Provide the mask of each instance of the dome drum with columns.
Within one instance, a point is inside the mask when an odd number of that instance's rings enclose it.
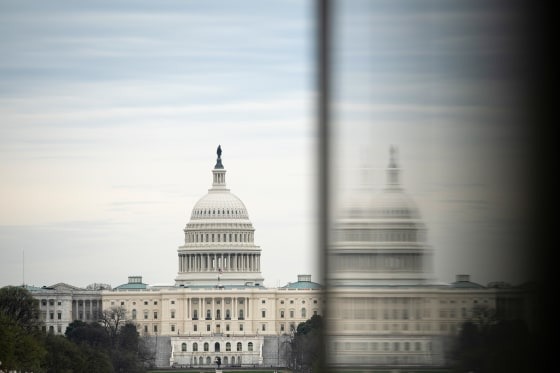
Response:
[[[216,164],[213,170],[213,183],[207,194],[196,203],[192,210],[191,218],[184,230],[186,243],[178,248],[179,270],[175,283],[179,286],[261,286],[264,280],[261,273],[260,262],[261,248],[254,244],[254,229],[245,206],[241,200],[227,189],[225,178],[226,172],[221,159],[222,150],[220,145],[217,152],[218,156]]]

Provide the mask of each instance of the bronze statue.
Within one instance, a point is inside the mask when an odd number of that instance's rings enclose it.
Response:
[[[217,149],[217,152],[218,158],[221,158],[222,151],[221,146],[220,144]]]

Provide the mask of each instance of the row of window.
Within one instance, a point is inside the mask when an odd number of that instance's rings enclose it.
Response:
[[[416,242],[425,240],[425,235],[424,231],[412,230],[362,230],[354,229],[356,230],[340,230],[335,233],[335,241],[349,241],[380,242]]]
[[[225,209],[195,209],[192,213],[193,218],[194,217],[200,217],[212,215],[230,215],[239,216],[247,214],[242,210],[237,209],[233,210]]]
[[[396,352],[403,351],[417,352],[424,351],[431,351],[432,347],[431,342],[402,342],[397,341],[393,342],[335,342],[333,346],[334,352],[343,351],[361,352],[374,351],[386,351],[384,352],[392,351]]]
[[[221,352],[221,345],[218,341],[214,343],[214,348],[212,352]],[[196,342],[192,343],[192,347],[191,352],[199,352],[199,344]],[[209,347],[210,349],[210,344],[206,341],[202,346],[204,352],[210,352]],[[242,342],[237,342],[236,347],[236,351],[240,352],[243,351],[243,346]],[[225,351],[232,351],[232,346],[230,342],[225,342]],[[253,351],[254,346],[253,342],[247,342],[247,351]],[[187,343],[181,343],[181,352],[187,352]]]
[[[369,271],[393,269],[398,270],[404,270],[417,271],[423,269],[422,258],[420,254],[401,254],[397,255],[393,254],[389,255],[379,254],[346,254],[344,255],[336,255],[331,262],[331,269],[335,271],[346,271],[350,270],[357,271]]]
[[[221,242],[253,242],[254,238],[254,234],[250,232],[246,233],[207,233],[195,232],[191,233],[186,233],[186,243]]]

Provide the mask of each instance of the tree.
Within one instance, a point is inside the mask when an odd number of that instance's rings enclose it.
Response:
[[[67,338],[77,344],[86,344],[93,348],[101,349],[109,351],[111,347],[110,339],[105,328],[103,328],[98,322],[86,323],[80,320],[74,320],[67,328],[65,334]]]
[[[491,310],[481,308],[481,312],[476,312],[472,320],[464,323],[457,339],[454,354],[455,361],[454,367],[457,372],[471,371],[479,373],[522,372],[532,371],[531,367],[537,360],[536,342],[535,336],[531,334],[525,322],[521,320],[496,320]]]
[[[41,340],[39,315],[37,302],[25,288],[8,286],[0,289],[0,359],[3,371],[39,371],[41,362],[46,353]]]
[[[298,325],[294,336],[291,343],[291,362],[292,368],[302,372],[321,372],[325,370],[325,364],[322,347],[324,321],[322,317],[318,315],[314,315],[309,319]]]
[[[112,307],[109,309],[103,310],[100,320],[101,325],[104,327],[109,337],[113,348],[116,346],[117,338],[119,331],[121,327],[126,321],[126,309],[121,306],[116,307]]]
[[[8,286],[6,287],[0,288],[0,313],[5,315],[26,330],[31,331],[39,328],[40,324],[39,313],[39,302],[31,295],[29,291],[22,287],[12,286]]]

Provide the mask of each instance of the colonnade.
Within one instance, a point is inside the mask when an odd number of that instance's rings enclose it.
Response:
[[[187,298],[186,302],[188,318],[199,319],[208,319],[219,320],[224,319],[241,320],[249,317],[250,301],[249,297],[202,297],[198,298]]]
[[[260,272],[260,254],[248,253],[206,253],[184,254],[179,253],[179,272],[216,272],[220,270],[234,272]]]

